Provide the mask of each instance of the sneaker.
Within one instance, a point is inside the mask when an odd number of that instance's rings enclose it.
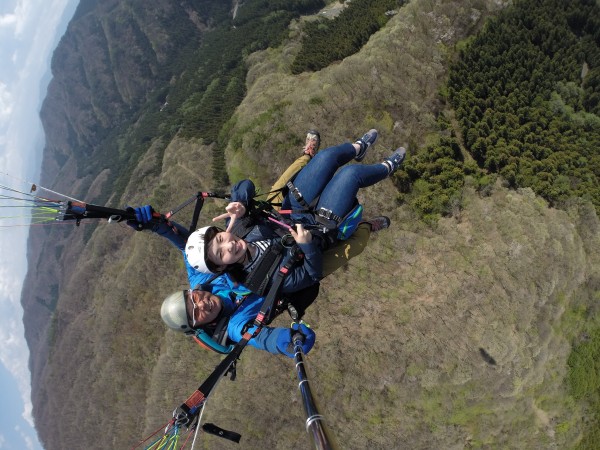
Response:
[[[371,228],[371,232],[377,232],[390,227],[391,222],[390,218],[389,218],[385,216],[379,216],[372,219],[366,221],[366,223],[370,224]]]
[[[392,155],[384,160],[383,163],[388,167],[389,175],[393,174],[400,166],[405,158],[406,152],[405,148],[401,147],[397,148]]]
[[[303,154],[309,155],[312,159],[319,150],[320,144],[320,133],[316,130],[309,130],[306,136],[305,145],[303,149]]]
[[[369,147],[374,144],[378,136],[378,133],[376,129],[371,129],[360,138],[355,143],[360,145],[360,149],[358,153],[354,159],[359,162],[363,160]]]

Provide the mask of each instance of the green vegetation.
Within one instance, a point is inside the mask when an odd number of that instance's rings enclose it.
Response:
[[[600,118],[590,94],[600,87],[592,76],[580,79],[584,64],[590,65],[592,74],[600,71],[600,47],[592,36],[600,27],[600,8],[595,1],[567,2],[547,1],[533,6],[530,2],[518,2],[515,7],[488,24],[485,29],[461,54],[460,60],[452,69],[449,82],[449,93],[465,138],[465,143],[480,166],[503,176],[512,186],[529,187],[554,204],[573,196],[589,196],[600,212],[600,160],[596,151],[600,146]]]
[[[353,0],[335,19],[319,18],[306,24],[304,32],[306,33],[302,42],[302,47],[291,66],[292,73],[297,74],[307,71],[317,71],[359,51],[364,44],[368,41],[370,36],[384,26],[391,16],[385,12],[395,13],[405,2],[404,0]]]
[[[427,219],[435,221],[435,216],[448,215],[455,209],[458,194],[466,176],[473,176],[482,187],[488,185],[489,175],[498,174],[512,187],[530,187],[552,205],[559,205],[572,197],[581,197],[591,200],[600,212],[600,156],[597,151],[600,146],[600,46],[597,35],[600,28],[600,6],[593,0],[573,1],[548,0],[543,2],[520,1],[490,21],[478,35],[461,46],[459,58],[450,70],[447,91],[449,100],[454,108],[462,139],[458,142],[454,133],[429,147],[406,165],[406,172],[415,194],[408,202]],[[477,163],[478,168],[464,159],[458,146],[462,143]],[[409,184],[401,176],[398,185],[405,192],[410,190]],[[451,126],[442,118],[439,130],[443,133]]]
[[[205,33],[198,48],[186,48],[170,71],[178,78],[167,88],[161,87],[143,109],[135,124],[131,124],[127,139],[120,146],[127,149],[127,168],[121,175],[115,186],[111,188],[112,193],[121,192],[149,142],[160,137],[167,144],[178,131],[185,138],[200,138],[207,144],[216,143],[213,149],[212,167],[215,174],[215,187],[225,187],[230,183],[225,169],[224,146],[218,135],[245,95],[246,64],[244,57],[252,52],[279,45],[288,32],[287,28],[291,20],[323,6],[322,0],[308,0],[268,2],[253,0],[243,4],[234,20],[227,19],[220,10],[214,29]],[[106,145],[113,146],[115,140],[110,140]],[[158,106],[163,102],[169,103],[163,108]],[[114,136],[123,136],[121,131]]]
[[[110,68],[109,61],[126,66],[146,77],[150,74],[156,74],[150,80],[144,79],[141,83],[151,87],[144,95],[131,99],[131,104],[124,104],[123,93],[124,87],[117,81],[118,75],[91,69],[82,75],[91,95],[91,113],[100,119],[93,123],[86,123],[90,136],[85,136],[70,129],[69,141],[76,153],[86,158],[86,164],[78,167],[79,178],[98,173],[106,167],[120,167],[111,176],[111,183],[105,183],[104,190],[96,200],[101,203],[121,195],[149,145],[156,141],[162,142],[162,151],[177,133],[186,138],[201,138],[207,145],[214,142],[212,163],[217,188],[228,185],[222,141],[218,139],[219,133],[245,95],[246,62],[245,57],[252,52],[279,45],[288,32],[290,20],[325,6],[322,0],[308,0],[267,2],[256,0],[247,1],[239,8],[236,19],[232,20],[229,4],[207,0],[195,1],[193,6],[212,27],[201,34],[190,20],[181,21],[182,5],[160,18],[161,24],[169,33],[168,48],[163,61],[148,64],[156,58],[153,39],[160,39],[142,28],[147,10],[134,3],[122,3],[105,25],[107,34],[113,39],[98,57],[106,62],[106,68]],[[95,29],[100,29],[98,22],[89,12],[93,10],[93,3],[87,2],[81,5],[75,16],[81,17]],[[53,59],[53,67],[69,66],[70,53],[58,49]],[[135,42],[136,47],[124,49],[118,39]],[[148,174],[158,174],[162,168],[156,166]],[[115,79],[107,85],[106,79]]]
[[[567,361],[569,370],[567,379],[570,391],[574,398],[589,408],[591,419],[590,423],[586,424],[582,441],[576,446],[577,450],[590,450],[595,449],[600,441],[600,326],[597,319],[578,336],[578,342],[574,347]]]

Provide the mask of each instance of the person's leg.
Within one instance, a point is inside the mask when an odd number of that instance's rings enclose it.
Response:
[[[291,180],[302,168],[306,166],[313,156],[314,157],[317,153],[320,146],[320,135],[318,131],[314,129],[310,129],[307,133],[305,140],[305,144],[302,150],[302,154],[289,166],[272,186],[270,190],[273,193],[271,197],[267,198],[268,203],[281,204],[284,199],[283,191],[286,186],[287,182]],[[275,206],[275,209],[280,209],[280,206]]]
[[[301,194],[306,203],[310,204],[314,199],[318,197],[334,175],[339,167],[344,165],[353,159],[360,161],[363,159],[367,151],[375,142],[378,136],[377,130],[371,129],[353,143],[354,144],[346,143],[336,146],[327,148],[326,150],[316,155],[310,162],[296,177],[294,181],[295,186]],[[302,207],[292,196],[291,206],[295,209]]]
[[[294,180],[294,186],[299,190],[306,202],[310,204],[322,191],[324,187],[328,184],[340,166],[342,166],[355,158],[357,152],[355,146],[357,144],[345,143],[340,145],[328,148],[318,153],[298,174]],[[292,205],[294,209],[304,208],[296,202],[292,195],[291,197]]]
[[[400,147],[388,158],[384,159],[383,163],[368,165],[352,165],[341,168],[323,190],[322,194],[316,207],[317,212],[322,208],[332,212],[341,218],[345,217],[351,210],[355,204],[355,199],[359,189],[370,186],[388,177],[398,169],[403,161],[405,156],[405,149]]]
[[[341,168],[323,190],[317,206],[317,211],[321,208],[331,211],[342,219],[351,210],[355,203],[356,196],[360,188],[367,187],[387,178],[389,172],[387,168],[383,163],[368,165],[352,165]]]
[[[307,154],[303,154],[295,160],[284,172],[280,177],[272,186],[270,190],[272,193],[267,199],[268,202],[279,204],[283,202],[284,198],[282,190],[287,185],[285,184],[297,174],[300,170],[306,166],[311,159],[311,156]],[[278,206],[276,209],[280,209]]]

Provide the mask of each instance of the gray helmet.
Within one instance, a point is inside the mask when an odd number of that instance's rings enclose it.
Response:
[[[173,330],[188,334],[194,333],[194,329],[190,326],[186,309],[185,294],[188,290],[180,290],[169,295],[163,302],[161,308],[161,316],[166,325]]]

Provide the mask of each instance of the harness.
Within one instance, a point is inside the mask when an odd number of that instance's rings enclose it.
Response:
[[[288,262],[287,272],[295,264],[303,258],[301,251],[293,245],[293,240],[286,245],[278,242],[268,248],[263,254],[259,260],[257,268],[250,273],[244,285],[250,291],[260,296],[264,296],[271,281],[275,282],[276,277],[279,266],[288,249],[296,255],[292,263]],[[198,329],[193,336],[195,341],[202,347],[210,351],[214,351],[221,354],[228,354],[235,348],[235,342],[230,339],[227,332],[229,321],[236,311],[251,293],[240,296],[233,291],[230,295],[236,295],[234,300],[235,306],[232,312],[221,317],[216,324],[208,325]],[[264,323],[269,324],[272,319],[287,310],[291,315],[299,320],[304,314],[305,310],[317,298],[319,290],[319,284],[317,283],[299,291],[284,295],[273,301],[274,306],[269,320]],[[233,380],[235,377],[235,363],[230,371]],[[247,330],[249,323],[242,332],[242,336]]]
[[[256,266],[245,279],[244,284],[249,290],[261,296],[264,294],[274,274],[283,258],[286,247],[280,242],[275,242],[266,249],[260,257],[256,264]]]
[[[194,340],[202,347],[208,350],[214,351],[221,354],[225,354],[230,353],[233,348],[232,341],[228,339],[227,328],[231,315],[226,316],[221,318],[212,332],[211,333],[210,328],[201,328],[197,330],[194,336]]]
[[[344,218],[322,207],[315,212],[315,206],[320,198],[316,197],[309,205],[292,181],[288,181],[285,187],[268,193],[289,192],[304,209],[296,210],[276,211],[274,207],[282,205],[254,199],[254,203],[247,216],[236,221],[231,232],[244,239],[257,225],[269,226],[282,240],[268,247],[260,257],[255,266],[245,279],[244,286],[250,291],[260,296],[264,296],[286,254],[286,250],[294,244],[284,228],[289,227],[289,221],[281,214],[302,213],[313,214],[319,225],[313,227],[313,233],[322,239],[325,246],[335,241],[348,239],[355,231],[362,218],[363,207],[356,201],[355,206]],[[235,346],[228,336],[227,327],[233,313],[221,318],[213,327],[205,327],[196,331],[194,338],[199,345],[206,349],[222,354],[229,354]],[[316,299],[319,289],[319,283],[312,286],[279,298],[275,301],[274,316],[280,314],[287,309],[291,315],[302,317],[307,307]],[[269,222],[277,222],[281,226],[273,229]],[[247,295],[240,301],[236,301],[236,309],[245,299]]]
[[[322,207],[315,211],[315,207],[320,197],[316,197],[310,204],[307,203],[299,189],[294,185],[291,179],[286,185],[289,190],[289,192],[304,209],[299,211],[291,209],[290,213],[311,213],[315,215],[315,220],[324,227],[322,233],[334,235],[337,240],[346,240],[353,234],[362,219],[363,208],[355,198],[355,205],[346,216],[341,217],[330,210]]]

